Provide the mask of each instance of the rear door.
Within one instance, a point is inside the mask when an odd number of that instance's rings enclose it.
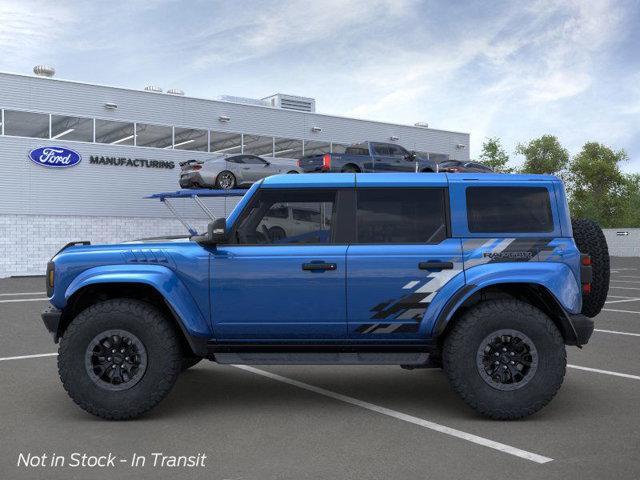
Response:
[[[429,335],[435,314],[450,295],[464,285],[460,239],[450,238],[447,183],[445,175],[435,174],[414,185],[415,176],[400,177],[395,186],[382,186],[382,182],[357,176],[356,241],[349,247],[347,255],[347,288],[349,337],[367,341],[423,339]]]

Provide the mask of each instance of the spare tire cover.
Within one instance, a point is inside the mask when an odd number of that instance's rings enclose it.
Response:
[[[578,248],[581,253],[587,254],[591,257],[592,271],[591,293],[583,295],[582,308],[581,313],[589,317],[594,317],[599,314],[605,303],[608,294],[610,275],[610,261],[607,243],[604,235],[601,229],[596,222],[586,219],[572,219],[572,227],[574,240]]]

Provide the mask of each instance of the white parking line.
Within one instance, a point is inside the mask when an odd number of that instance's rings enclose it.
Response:
[[[608,300],[604,302],[607,304],[617,303],[632,302],[640,300],[640,298],[625,298],[627,299],[617,300],[613,300],[610,301]]]
[[[636,279],[640,279],[640,276],[626,275],[616,275],[615,279],[616,278],[627,278]]]
[[[623,373],[611,371],[592,368],[580,366],[575,365],[567,364],[567,367],[579,370],[610,375],[620,377],[632,379],[636,380],[640,380],[640,376]]]
[[[472,434],[403,413],[331,391],[249,366],[243,365],[233,365],[234,367],[309,391],[337,400],[410,423],[483,446],[541,464],[549,462],[554,459],[543,456]]]
[[[610,282],[621,283],[628,284],[626,283],[633,284],[640,284],[640,281],[628,280],[617,280],[611,279]]]
[[[49,298],[31,298],[29,299],[18,299],[0,300],[0,303],[12,303],[22,302],[43,301],[49,301]]]
[[[607,333],[631,336],[636,336],[640,337],[640,333],[636,333],[624,332],[610,330],[600,329],[594,329],[595,332]]]
[[[615,309],[611,309],[603,308],[602,311],[615,312],[621,313],[625,313],[640,314],[640,311],[623,310]]]
[[[631,290],[635,290],[640,291],[640,288],[636,287],[623,287],[614,285],[610,285],[610,289],[614,289]]]
[[[47,293],[45,292],[24,292],[20,293],[1,293],[0,296],[13,296],[32,295],[44,295]]]
[[[0,358],[0,361],[17,360],[34,358],[38,358],[56,356],[59,354],[57,353],[46,353],[42,354],[25,355],[21,356],[5,357]]]

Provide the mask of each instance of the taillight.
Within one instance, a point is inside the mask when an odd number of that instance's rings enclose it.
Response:
[[[300,167],[301,167],[301,161],[299,158],[297,161],[297,166]]]
[[[323,159],[322,169],[325,171],[329,171],[331,167],[331,155],[327,153],[323,155]]]
[[[581,265],[580,270],[580,276],[582,287],[582,293],[586,295],[591,294],[591,285],[593,273],[592,270],[592,264],[591,257],[587,254],[580,254],[580,261]]]
[[[197,165],[193,165],[192,168],[194,170],[200,170],[202,167],[202,165],[196,164]]]

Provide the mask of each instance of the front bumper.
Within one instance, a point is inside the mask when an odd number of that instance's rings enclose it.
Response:
[[[568,318],[574,330],[576,338],[576,345],[581,346],[587,344],[594,330],[594,320],[581,314],[574,314],[572,315],[567,315]]]
[[[59,326],[62,315],[62,311],[52,306],[50,306],[42,312],[41,316],[47,330],[52,334],[54,342],[57,343],[59,339],[58,332],[59,334]]]

